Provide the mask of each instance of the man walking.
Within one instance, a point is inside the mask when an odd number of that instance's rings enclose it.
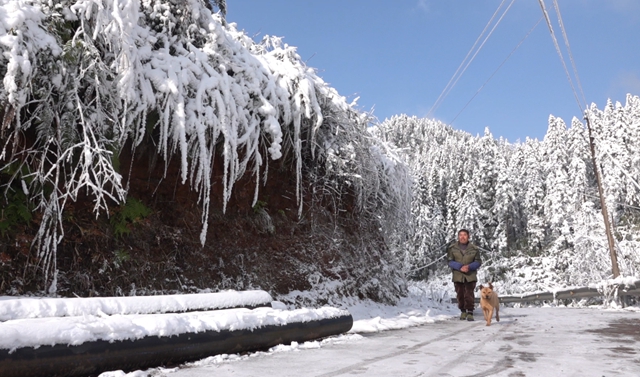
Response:
[[[477,246],[469,242],[469,233],[465,228],[458,231],[458,241],[448,248],[448,265],[452,270],[455,289],[459,308],[461,312],[460,320],[464,320],[473,321],[474,300],[474,296],[477,279],[477,270],[481,265],[481,259],[479,250]]]

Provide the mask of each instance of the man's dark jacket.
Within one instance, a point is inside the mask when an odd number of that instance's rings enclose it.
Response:
[[[460,247],[459,242],[456,242],[448,248],[448,254],[449,266],[453,271],[453,282],[472,282],[477,281],[477,270],[482,263],[480,253],[478,247],[470,242],[467,245],[466,250],[464,250]],[[459,269],[465,265],[469,265],[469,270],[466,274]]]

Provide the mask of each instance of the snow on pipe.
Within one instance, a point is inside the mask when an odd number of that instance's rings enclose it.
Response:
[[[111,370],[122,370],[129,371],[158,366],[170,366],[219,354],[230,354],[265,349],[280,344],[308,341],[342,333],[349,331],[353,324],[353,317],[346,311],[333,308],[309,309],[301,309],[288,312],[263,308],[255,310],[265,312],[269,310],[281,313],[289,312],[283,316],[298,319],[279,324],[268,321],[262,321],[269,324],[254,328],[228,329],[184,333],[173,336],[148,336],[137,339],[112,341],[101,339],[74,345],[60,344],[12,349],[0,349],[0,376],[6,377],[55,376],[85,376],[94,375]],[[24,321],[39,321],[33,319]]]
[[[239,291],[228,290],[214,293],[150,296],[120,297],[72,298],[28,298],[0,299],[0,321],[31,318],[59,317],[91,315],[142,314],[165,313],[177,313],[184,312],[244,307],[251,308],[270,306],[273,300],[270,294],[261,290]]]

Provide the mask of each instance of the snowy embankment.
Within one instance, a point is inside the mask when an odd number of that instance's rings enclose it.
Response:
[[[188,333],[198,333],[206,331],[222,331],[251,330],[272,325],[285,325],[289,323],[303,323],[350,315],[346,310],[328,307],[313,309],[286,310],[282,304],[271,304],[271,296],[263,291],[251,291],[245,292],[227,291],[218,293],[166,296],[53,299],[14,299],[0,298],[0,334],[0,349],[14,350],[19,348],[60,345],[78,345],[88,342],[102,340],[108,342],[139,339],[152,336],[167,337]],[[257,306],[269,303],[268,307],[209,310],[215,308],[228,308],[234,306]]]
[[[395,268],[371,269],[367,264],[394,265],[396,258],[385,246],[372,256],[359,250],[380,246],[380,238],[390,243],[404,239],[409,223],[412,178],[397,149],[367,131],[373,115],[358,110],[356,101],[349,102],[319,76],[282,38],[265,36],[259,43],[207,7],[208,1],[142,0],[0,0],[0,68],[0,112],[3,116],[0,159],[5,200],[19,208],[10,227],[14,233],[29,223],[31,209],[38,217],[37,232],[26,232],[39,262],[30,269],[33,258],[27,258],[24,271],[33,271],[34,284],[51,295],[78,287],[72,276],[91,276],[98,268],[76,274],[73,267],[57,261],[70,259],[73,248],[66,245],[73,239],[67,228],[85,230],[87,225],[69,223],[73,211],[92,211],[99,224],[124,210],[134,199],[149,207],[152,217],[162,223],[161,209],[149,203],[161,203],[165,184],[195,192],[201,223],[199,242],[219,262],[230,266],[233,261],[206,241],[212,213],[225,213],[230,202],[239,208],[267,206],[275,212],[276,203],[265,203],[270,190],[285,190],[285,185],[267,185],[277,165],[292,175],[290,194],[284,195],[282,211],[302,217],[303,209],[315,202],[304,196],[306,182],[331,189],[322,193],[341,207],[332,212],[331,227],[345,209],[362,214],[357,220],[369,231],[353,233],[354,239],[343,244],[340,236],[331,241],[347,263],[345,271],[358,271],[358,285],[375,284],[376,297],[392,298],[401,293],[395,283],[401,277]],[[122,267],[111,251],[115,237],[126,224],[126,233],[139,227],[123,219],[106,232],[93,236],[106,254],[105,262]],[[158,164],[158,187],[152,192],[136,184],[139,164],[149,153],[149,172]],[[16,244],[3,251],[16,263],[20,247]],[[187,216],[176,223],[190,227],[199,217]],[[146,284],[152,292],[167,289],[153,280]],[[109,283],[127,287],[130,274],[123,270],[123,281]],[[208,286],[227,286],[214,276]],[[249,189],[237,198],[235,184]],[[265,221],[271,222],[271,216],[263,210]],[[318,260],[318,272],[326,269]],[[191,235],[179,237],[186,243]],[[324,219],[313,222],[322,226]]]
[[[351,314],[346,310],[330,307],[288,310],[284,304],[273,301],[268,293],[261,291],[240,292],[227,291],[218,293],[166,296],[130,297],[125,298],[21,299],[0,298],[0,311],[7,320],[0,324],[0,375],[4,377],[37,377],[45,375],[86,376],[116,369],[132,370],[170,364],[176,365],[216,355],[260,350],[283,344],[308,341],[345,333],[351,328],[353,321]],[[208,310],[202,308],[223,308],[227,309]],[[231,305],[245,307],[227,308]],[[265,304],[269,307],[254,307]]]
[[[400,298],[394,305],[382,304],[367,300],[346,301],[341,307],[345,308],[352,314],[354,321],[352,329],[348,332],[354,334],[371,333],[390,330],[394,330],[433,323],[446,320],[458,315],[457,308],[451,304],[449,295],[441,290],[432,289],[422,282],[411,282],[408,287],[407,296]]]
[[[173,336],[186,333],[247,329],[251,330],[271,325],[283,325],[289,323],[301,323],[339,317],[351,314],[355,321],[350,333],[362,333],[382,331],[420,325],[450,318],[452,314],[449,305],[443,300],[413,285],[408,294],[395,305],[386,305],[368,301],[356,301],[342,305],[349,310],[328,307],[287,310],[285,305],[273,299],[268,293],[259,290],[242,292],[230,291],[215,293],[135,297],[77,298],[26,298],[0,297],[0,349],[11,350],[26,347],[62,345],[76,345],[99,340],[110,341],[133,340],[151,336]],[[254,307],[268,304],[267,307],[212,310],[218,308],[226,308],[243,306]]]

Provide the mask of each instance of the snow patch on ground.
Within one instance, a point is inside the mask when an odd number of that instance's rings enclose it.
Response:
[[[349,333],[367,333],[398,329],[427,324],[448,319],[458,314],[456,308],[449,303],[448,295],[441,291],[437,291],[422,282],[415,282],[410,285],[407,297],[402,297],[396,305],[388,305],[377,303],[367,300],[353,304],[346,308],[354,318],[354,325]]]
[[[301,343],[295,342],[288,345],[279,345],[271,348],[267,351],[259,351],[242,355],[234,354],[224,354],[212,356],[195,362],[184,364],[181,368],[199,367],[237,362],[259,357],[265,357],[284,352],[298,352],[310,349],[318,349],[328,345],[359,341],[363,339],[361,334],[413,327],[446,320],[458,315],[456,307],[448,303],[450,298],[446,292],[439,291],[424,283],[414,282],[409,285],[407,297],[403,297],[394,305],[376,303],[370,300],[361,300],[350,298],[346,298],[340,307],[350,313],[354,319],[353,327],[348,333],[319,340]],[[105,372],[99,377],[148,377],[169,375],[179,369],[152,368],[146,371],[138,371],[127,373],[120,371]],[[308,301],[314,301],[313,292],[295,292],[297,296],[303,295]],[[279,301],[274,301],[274,308],[286,309],[286,305]],[[291,297],[284,297],[282,301],[290,301]],[[340,303],[331,302],[335,305]]]

